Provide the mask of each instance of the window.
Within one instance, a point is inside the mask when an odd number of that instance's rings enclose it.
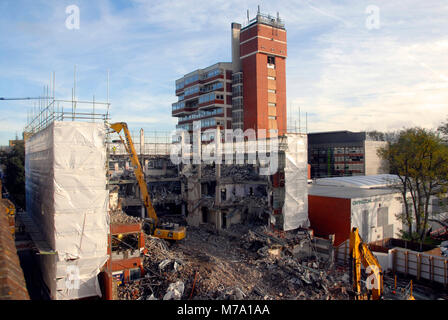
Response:
[[[212,69],[214,70],[209,71],[202,76],[202,79],[206,79],[214,77],[221,74],[222,72],[222,70],[218,68],[216,69]]]
[[[240,98],[233,99],[232,104],[234,110],[241,109],[243,108],[243,101],[242,97],[238,97]]]
[[[176,83],[176,90],[182,89],[184,86],[184,81],[183,81]]]
[[[276,90],[272,89],[268,89],[268,92],[271,93],[276,93]]]
[[[241,72],[237,73],[236,73],[232,75],[232,83],[233,85],[237,84],[242,83],[243,77]]]
[[[223,88],[223,83],[221,82],[215,82],[215,83],[208,85],[205,86],[199,91],[204,92],[208,92],[218,90]]]
[[[187,88],[184,93],[185,96],[191,95],[196,93],[199,92],[199,86],[195,86],[193,87]]]
[[[209,119],[205,119],[201,120],[201,127],[211,127],[216,125],[216,120],[215,118],[211,118]]]
[[[130,273],[129,280],[132,281],[140,279],[141,275],[141,272],[139,268],[133,268],[135,269],[130,269]]]
[[[199,104],[201,104],[209,102],[215,100],[215,93],[208,93],[210,94],[205,94],[200,96],[199,99]]]
[[[269,120],[276,120],[277,117],[275,116],[268,116]]]
[[[276,78],[271,76],[266,77],[269,79],[267,80],[276,80]]]
[[[232,88],[232,97],[236,97],[244,95],[243,94],[243,90],[242,86],[236,86]]]
[[[271,107],[276,107],[276,103],[268,103],[268,106]]]
[[[268,56],[267,59],[268,68],[270,68],[274,69],[275,67],[275,57],[273,56]]]
[[[199,76],[197,73],[193,75],[186,78],[185,78],[184,82],[186,83],[183,85],[187,85],[191,83],[195,82],[199,80]]]
[[[185,106],[185,102],[181,101],[181,102],[174,103],[172,106],[172,110],[175,111],[181,109],[183,109]]]

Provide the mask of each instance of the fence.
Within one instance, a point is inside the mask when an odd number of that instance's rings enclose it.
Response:
[[[375,246],[369,245],[369,246],[373,253],[377,258],[381,266],[384,271],[389,270],[395,273],[401,273],[410,276],[414,276],[418,280],[423,279],[442,284],[448,287],[448,258],[410,250],[408,249],[396,247],[385,252],[384,247],[382,247],[380,251],[376,251]],[[335,259],[338,264],[348,264],[350,259],[349,248],[349,239],[335,248]]]
[[[350,257],[349,246],[349,239],[346,240],[346,241],[335,247],[334,256],[335,254],[335,262],[338,264],[343,265],[347,265],[349,262]]]
[[[424,279],[440,283],[446,286],[448,285],[448,258],[409,250],[401,248],[394,248],[389,251],[389,255],[391,259],[391,267],[392,271],[402,273],[408,275],[415,276],[417,280]]]

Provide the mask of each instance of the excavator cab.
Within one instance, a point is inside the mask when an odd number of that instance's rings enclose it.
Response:
[[[161,223],[155,211],[150,199],[144,174],[140,163],[128,128],[125,122],[110,124],[110,128],[118,134],[129,156],[133,166],[135,175],[140,188],[140,194],[144,204],[148,218],[144,219],[143,229],[145,232],[156,237],[169,240],[181,240],[185,238],[186,234],[186,229],[184,226],[180,226],[176,224],[166,223]],[[125,140],[121,137],[120,132],[123,131],[125,136]]]
[[[182,240],[186,235],[186,228],[177,224],[171,223],[162,223],[157,226],[154,224],[153,220],[149,218],[145,218],[143,225],[143,231],[148,234],[152,235],[156,237],[168,240]]]

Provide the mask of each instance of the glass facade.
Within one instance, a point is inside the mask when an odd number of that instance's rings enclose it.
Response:
[[[361,146],[351,146],[312,146],[309,151],[309,156],[311,167],[311,174],[312,178],[359,175],[364,174],[364,164],[365,160],[364,153],[364,148]]]

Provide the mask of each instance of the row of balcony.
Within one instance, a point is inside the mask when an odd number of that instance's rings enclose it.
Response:
[[[184,88],[186,86],[197,81],[203,81],[217,76],[223,74],[223,70],[219,68],[217,68],[212,70],[205,73],[196,73],[184,79],[184,81],[176,83],[176,90],[180,90]]]
[[[223,125],[220,123],[224,122],[214,117],[212,118],[208,118],[200,120],[201,122],[201,129],[211,127],[215,127],[218,125]],[[178,124],[176,125],[176,129],[184,129],[182,130],[192,131],[193,129],[193,123],[186,123],[184,124]]]
[[[185,121],[194,120],[206,117],[212,116],[219,115],[224,113],[224,108],[220,107],[212,110],[198,110],[198,111],[188,115],[184,116],[178,118],[178,121],[181,122]]]

